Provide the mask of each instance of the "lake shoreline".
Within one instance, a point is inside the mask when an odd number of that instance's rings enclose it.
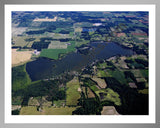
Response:
[[[133,51],[129,49],[123,48],[119,45],[115,43],[111,42],[112,43],[104,42],[106,43],[98,42],[92,42],[94,43],[89,43],[87,46],[91,47],[88,49],[88,54],[82,54],[77,51],[78,52],[72,52],[67,54],[63,57],[61,59],[55,60],[48,58],[40,57],[35,60],[36,61],[28,62],[26,68],[26,69],[32,80],[33,81],[40,80],[38,79],[43,79],[59,75],[60,74],[67,71],[68,72],[74,70],[76,70],[75,71],[83,68],[97,60],[108,59],[111,57],[119,55],[127,55],[125,56],[133,55]],[[91,48],[91,51],[90,49]]]

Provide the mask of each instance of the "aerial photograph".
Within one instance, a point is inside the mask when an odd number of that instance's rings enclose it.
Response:
[[[11,95],[11,101],[12,105],[11,112],[12,115],[149,115],[149,11],[12,11],[11,19],[12,21],[12,31],[11,46],[12,62],[11,66],[12,76],[11,80],[12,86]]]

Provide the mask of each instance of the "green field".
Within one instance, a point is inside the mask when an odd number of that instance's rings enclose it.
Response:
[[[26,65],[27,64],[23,65],[12,68],[12,90],[14,91],[18,91],[20,89],[24,89],[27,85],[28,84],[32,83],[31,82],[31,80],[29,76],[26,71]]]
[[[70,45],[65,49],[42,49],[40,56],[41,57],[46,57],[52,59],[58,59],[60,54],[65,54],[70,52],[75,51],[75,42],[73,41],[72,41],[68,42],[68,43],[72,44]]]
[[[144,89],[142,90],[138,90],[139,93],[145,94],[149,94],[149,90],[148,89]]]
[[[59,107],[63,106],[65,104],[65,100],[56,100],[58,101],[54,100],[53,102],[54,106]]]
[[[118,93],[109,88],[105,89],[103,89],[102,91],[102,89],[98,91],[96,91],[96,93],[99,97],[101,100],[102,101],[106,101],[104,100],[112,102],[116,105],[119,106],[121,105],[121,101]],[[103,99],[102,96],[100,96],[100,94],[103,95]]]
[[[77,78],[74,78],[74,79],[68,82],[67,84],[66,99],[66,105],[72,105],[70,106],[75,105],[76,106],[78,102],[78,100],[80,97],[80,91],[79,93],[78,88],[80,88],[80,84]]]
[[[24,40],[28,39],[24,36],[19,36],[21,37],[15,36],[17,37],[13,37],[13,40],[15,44],[12,46],[20,46],[23,47],[28,45],[26,44],[30,43]]]
[[[97,76],[100,77],[113,77],[118,80],[121,84],[126,84],[126,81],[125,76],[123,72],[116,69],[117,70],[113,70],[115,71],[109,69],[103,70],[102,71],[101,69],[97,71]]]
[[[99,68],[103,69],[107,67],[107,63],[106,62],[104,63],[99,63],[97,66],[97,68]]]
[[[67,53],[67,50],[65,49],[43,49],[41,52],[40,57],[44,57],[52,59],[56,59],[55,60],[59,58],[59,54],[63,54]]]
[[[131,71],[134,75],[136,77],[148,79],[148,73],[149,75],[148,69],[137,69],[139,70],[136,69]]]
[[[89,78],[84,78],[86,79],[82,79],[83,83],[84,88],[85,87],[89,87],[92,91],[96,91],[100,89],[97,87],[97,83],[91,79]]]
[[[111,77],[111,75],[107,72],[103,70],[98,70],[97,72],[97,76],[100,77]]]
[[[126,84],[126,81],[125,76],[123,72],[124,71],[115,70],[114,73],[113,71],[111,75],[113,75],[111,76],[118,80],[121,84]]]
[[[78,107],[64,107],[60,108],[48,107],[44,107],[42,111],[43,112],[37,111],[37,107],[32,106],[28,106],[26,107],[22,107],[20,111],[20,115],[72,115],[72,111],[73,111]]]

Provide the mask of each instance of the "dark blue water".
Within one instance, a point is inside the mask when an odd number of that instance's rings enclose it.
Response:
[[[113,56],[118,55],[132,55],[133,53],[133,51],[129,49],[126,49],[115,43],[90,43],[90,45],[92,48],[87,55],[84,55],[77,52],[73,52],[67,55],[63,58],[60,60],[52,60],[45,58],[38,58],[37,60],[27,63],[26,68],[27,71],[29,75],[32,80],[33,81],[41,79],[49,78],[53,76],[55,76],[64,72],[67,71],[80,69],[90,64],[96,60],[107,59]]]

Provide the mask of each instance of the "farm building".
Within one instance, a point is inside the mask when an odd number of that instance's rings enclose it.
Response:
[[[35,55],[39,55],[41,53],[39,51],[35,50],[34,49],[34,53]]]

